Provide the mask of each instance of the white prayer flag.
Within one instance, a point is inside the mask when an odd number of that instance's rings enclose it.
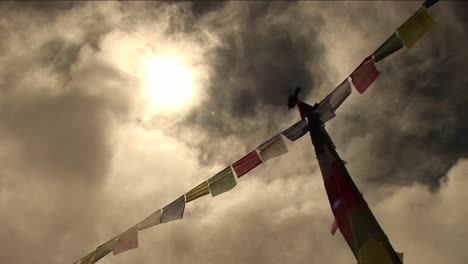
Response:
[[[161,218],[161,222],[164,223],[176,220],[183,218],[184,211],[185,207],[185,195],[183,195],[168,205],[163,208]]]
[[[331,119],[336,116],[335,112],[338,108],[345,100],[351,93],[352,89],[348,79],[346,79],[339,85],[328,95],[320,102],[316,112],[320,113],[321,117],[320,118],[323,123],[325,123]]]
[[[263,162],[282,155],[288,152],[286,145],[283,140],[280,134],[278,134],[259,146],[257,149],[259,150],[260,156]]]
[[[281,133],[282,134],[287,138],[292,141],[294,141],[298,139],[308,132],[309,130],[307,122],[305,119],[299,121]]]
[[[158,210],[149,216],[139,224],[139,230],[141,230],[157,225],[161,223],[161,218],[162,210],[160,209]]]

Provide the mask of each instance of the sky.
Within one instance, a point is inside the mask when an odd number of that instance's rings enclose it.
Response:
[[[299,120],[298,112],[287,110],[287,94],[296,86],[302,87],[301,99],[312,104],[319,101],[345,78],[419,8],[421,1],[267,2],[0,2],[0,11],[0,235],[3,239],[0,255],[3,263],[72,263],[240,158],[266,140]],[[467,117],[468,53],[465,47],[468,40],[468,4],[463,2],[441,1],[428,11],[438,24],[410,49],[403,49],[378,64],[381,75],[363,95],[354,91],[326,127],[349,171],[396,250],[405,253],[405,263],[468,263],[468,253],[464,248],[468,233],[464,227],[468,209],[465,205],[468,167]],[[214,198],[207,196],[187,204],[183,219],[140,231],[139,248],[114,256],[110,254],[98,262],[103,264],[146,263],[354,263],[354,258],[340,233],[329,235],[333,219],[310,138],[306,136],[294,142],[287,142],[289,153],[267,162],[240,179],[233,190]]]

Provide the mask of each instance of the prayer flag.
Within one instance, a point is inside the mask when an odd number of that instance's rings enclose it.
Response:
[[[176,220],[183,218],[184,211],[185,207],[185,195],[183,195],[168,205],[166,206],[162,209],[161,222],[164,223]]]
[[[161,223],[161,217],[162,211],[163,210],[159,209],[158,210],[149,216],[138,225],[139,226],[139,230],[143,230],[153,226],[157,225]]]
[[[79,259],[81,260],[75,263],[79,264],[91,264],[95,262],[94,260],[96,255],[96,250],[94,250],[94,251],[90,253],[81,259]]]
[[[332,176],[332,169],[331,171],[332,164],[335,160],[333,156],[332,155],[331,151],[328,147],[324,147],[323,152],[322,154],[317,156],[317,161],[318,159],[319,166],[322,172],[322,174],[324,178],[328,178]]]
[[[208,181],[205,181],[194,188],[185,194],[186,200],[186,202],[189,202],[210,193]]]
[[[94,262],[96,262],[105,256],[109,253],[112,252],[116,243],[117,238],[114,238],[96,248],[96,252],[94,260]]]
[[[334,219],[331,229],[331,234],[334,236],[336,232],[337,228],[338,230],[338,226],[337,224],[336,219]]]
[[[259,146],[257,149],[259,150],[261,159],[263,162],[267,162],[266,161],[284,154],[288,152],[286,145],[282,139],[280,134],[278,134]]]
[[[116,243],[113,250],[113,254],[116,255],[121,253],[138,247],[138,225],[136,225],[118,236],[117,239]]]
[[[386,40],[373,54],[375,62],[377,62],[381,60],[395,52],[404,47],[397,33],[395,33],[397,32],[393,33],[391,37]]]
[[[403,262],[404,253],[402,252],[397,252],[397,254],[401,262],[402,264]]]
[[[400,263],[398,257],[384,232],[372,213],[358,188],[349,174],[339,155],[335,150],[333,142],[326,131],[319,117],[312,115],[309,119],[309,125],[312,141],[323,177],[324,185],[337,226],[359,263]],[[334,227],[332,227],[333,234]]]
[[[422,7],[414,14],[402,25],[398,28],[397,32],[404,45],[409,48],[413,46],[419,39],[435,25],[434,21],[427,12],[426,8]]]
[[[437,0],[427,0],[421,5],[424,7],[427,9],[428,9],[436,3],[439,1]]]
[[[244,175],[260,164],[262,163],[262,161],[256,151],[257,150],[254,150],[233,164],[232,166],[238,178]]]
[[[237,185],[231,166],[229,166],[214,176],[209,179],[208,181],[210,189],[210,191],[213,197],[225,192],[229,191]]]
[[[340,84],[328,95],[320,102],[316,112],[320,113],[320,118],[323,123],[325,123],[334,117],[335,117],[335,112],[338,108],[351,93],[352,89],[348,79],[346,79]]]
[[[307,123],[308,122],[304,119],[303,119],[293,125],[281,133],[285,136],[285,137],[292,141],[294,141],[298,139],[304,135],[309,131]]]
[[[362,93],[376,80],[380,73],[375,66],[374,61],[372,58],[372,56],[368,56],[353,72],[350,76],[352,78],[352,82],[359,93]]]

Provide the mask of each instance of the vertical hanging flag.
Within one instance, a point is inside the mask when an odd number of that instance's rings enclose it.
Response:
[[[402,264],[403,262],[404,253],[400,252],[402,253],[398,252],[397,253],[397,254]]]
[[[331,234],[334,236],[336,232],[337,228],[338,230],[338,225],[336,221],[336,220],[335,218],[331,228]]]
[[[232,166],[238,178],[239,178],[247,173],[257,166],[262,163],[262,161],[259,156],[255,150],[254,150],[239,160],[235,162]]]
[[[265,162],[273,158],[280,156],[288,152],[286,145],[282,139],[280,134],[278,134],[259,146],[257,149],[259,150],[260,156],[262,161]]]
[[[424,7],[427,9],[428,9],[436,3],[439,1],[437,0],[427,0],[421,5]]]
[[[138,225],[136,225],[118,236],[117,241],[115,245],[113,250],[113,254],[116,255],[121,253],[138,247]]]
[[[183,195],[168,205],[166,206],[162,209],[161,222],[164,223],[176,220],[183,218],[184,211],[185,207],[185,195]]]
[[[237,185],[231,166],[229,166],[214,176],[209,179],[208,181],[210,189],[210,191],[213,197],[225,192],[229,191]]]
[[[292,141],[294,141],[298,139],[307,133],[309,130],[307,122],[305,119],[303,119],[301,120],[290,127],[281,133],[285,136],[285,137]]]
[[[320,113],[320,118],[323,123],[325,123],[331,119],[336,116],[335,112],[338,108],[351,93],[352,90],[348,78],[341,83],[328,95],[320,102],[316,112]]]
[[[112,252],[116,243],[117,238],[114,238],[96,248],[96,252],[94,260],[94,262],[96,262],[105,256],[109,253]]]
[[[161,217],[162,211],[163,210],[159,209],[158,210],[149,216],[138,225],[139,226],[139,230],[143,230],[153,226],[157,225],[161,223]]]
[[[395,33],[397,32],[393,33],[391,37],[386,40],[373,54],[375,62],[377,62],[381,60],[395,52],[404,47],[397,33]]]
[[[88,254],[84,257],[75,263],[78,264],[91,264],[95,262],[94,260],[96,255],[96,250],[94,250],[94,251]]]
[[[433,27],[435,26],[435,22],[430,16],[427,12],[426,8],[421,7],[418,11],[411,16],[405,23],[398,28],[397,32],[404,45],[409,48],[413,46],[419,39]]]
[[[352,82],[359,93],[362,93],[376,80],[380,73],[375,66],[374,59],[373,61],[372,56],[368,56],[353,72],[350,76],[352,78]]]
[[[205,181],[194,188],[185,194],[186,200],[186,202],[189,202],[205,195],[209,194],[209,186],[208,181]]]

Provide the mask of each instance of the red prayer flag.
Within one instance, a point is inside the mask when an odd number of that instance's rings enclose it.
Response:
[[[376,80],[380,73],[376,67],[373,59],[371,55],[364,59],[364,61],[351,73],[350,77],[352,78],[352,82],[356,89],[359,93],[362,93]]]
[[[331,230],[331,234],[334,235],[335,235],[337,228],[338,230],[338,225],[336,221],[336,219],[335,219],[332,225]]]
[[[138,246],[138,225],[136,225],[118,236],[117,241],[113,250],[113,254],[116,255],[128,250],[139,247]]]
[[[403,263],[403,261],[404,253],[400,252],[402,253],[398,252],[397,253],[397,254],[401,262]]]
[[[254,150],[233,164],[232,166],[238,178],[239,178],[244,175],[257,166],[262,163],[262,162],[259,156],[255,150]]]

